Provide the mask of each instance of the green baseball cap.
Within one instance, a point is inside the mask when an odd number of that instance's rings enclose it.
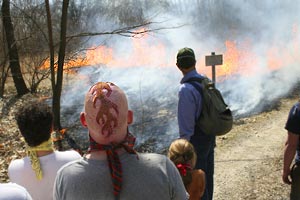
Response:
[[[180,49],[177,54],[177,61],[182,59],[185,58],[191,58],[195,60],[195,56],[194,52],[191,48],[185,47],[181,49]]]

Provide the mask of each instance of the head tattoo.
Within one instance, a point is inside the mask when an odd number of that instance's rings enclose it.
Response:
[[[118,153],[118,149],[123,148],[130,154],[136,154],[134,148],[135,137],[128,132],[128,126],[126,131],[125,129],[126,121],[129,115],[124,112],[128,113],[128,109],[127,100],[125,94],[114,84],[110,82],[99,82],[91,87],[86,97],[85,106],[87,118],[90,123],[90,127],[88,127],[90,132],[90,145],[88,150],[88,154],[95,151],[106,151],[108,166],[110,170],[113,188],[113,194],[115,195],[115,199],[120,199],[120,194],[122,187],[122,182],[123,178],[122,171],[122,164],[119,157]],[[102,136],[107,137],[115,131],[120,135],[115,134],[116,138],[112,137],[112,139],[109,143],[101,144],[92,137],[100,129],[102,129]],[[120,137],[123,137],[127,130],[127,136],[119,141]],[[118,126],[122,126],[118,132]]]
[[[100,124],[100,119],[103,125],[102,132],[103,136],[104,135],[104,131],[107,131],[107,137],[111,135],[113,132],[113,128],[117,127],[118,123],[118,115],[119,113],[118,106],[114,103],[108,98],[111,94],[112,90],[110,86],[116,86],[112,83],[108,82],[100,82],[92,86],[90,90],[93,96],[93,107],[96,108],[96,104],[97,100],[101,100],[101,104],[97,114],[96,119],[97,123]],[[116,114],[115,116],[111,110],[112,108],[115,112]]]

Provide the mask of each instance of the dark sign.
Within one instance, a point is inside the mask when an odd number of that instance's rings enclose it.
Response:
[[[222,65],[223,63],[223,59],[222,55],[212,55],[208,56],[205,56],[205,65],[208,66]]]

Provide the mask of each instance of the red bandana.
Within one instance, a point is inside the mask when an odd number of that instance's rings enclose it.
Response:
[[[121,191],[122,185],[122,167],[118,154],[116,150],[120,148],[124,148],[128,153],[132,154],[136,154],[136,151],[133,149],[135,141],[136,138],[130,133],[128,132],[126,137],[124,141],[123,142],[118,144],[112,143],[109,145],[103,145],[96,143],[90,136],[90,145],[88,151],[88,152],[97,151],[106,151],[108,162],[109,167],[112,179],[114,191],[114,196],[115,194],[116,199],[119,199],[119,195]]]
[[[182,164],[180,163],[176,165],[177,168],[182,176],[186,176],[187,170],[187,169],[191,169],[191,168],[190,164]]]

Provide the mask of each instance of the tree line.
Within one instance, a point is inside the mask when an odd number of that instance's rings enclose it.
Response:
[[[144,8],[151,6],[159,6],[161,1],[154,1],[151,3],[145,0],[137,5],[134,0],[127,1],[126,5],[116,0],[109,0],[101,1],[91,0],[85,1],[65,0],[61,1],[57,0],[52,1],[46,0],[21,0],[23,1],[2,0],[1,5],[1,20],[0,24],[1,32],[0,40],[2,47],[0,51],[0,98],[3,98],[5,94],[5,86],[8,79],[12,79],[15,87],[17,96],[21,96],[30,92],[35,94],[41,82],[50,79],[52,92],[52,107],[54,115],[54,129],[57,130],[63,129],[60,122],[60,99],[63,86],[64,72],[64,64],[78,52],[86,48],[91,37],[113,34],[117,34],[122,36],[133,37],[145,31],[140,31],[136,28],[145,27],[147,28],[152,22],[144,16]],[[99,20],[99,24],[109,21],[115,25],[105,31],[104,26],[99,29],[94,27],[95,20]],[[50,61],[49,68],[39,68],[46,60]],[[148,28],[146,31],[152,31]]]

